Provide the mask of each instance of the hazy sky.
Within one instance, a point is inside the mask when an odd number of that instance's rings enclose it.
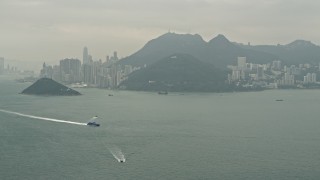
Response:
[[[171,30],[180,33],[200,34],[205,40],[209,40],[219,34],[223,34],[231,41],[246,43],[250,41],[252,45],[259,44],[286,44],[297,39],[310,40],[316,44],[320,44],[320,25],[319,21],[320,13],[320,1],[312,0],[0,0],[0,56],[22,62],[30,62],[28,68],[34,64],[36,69],[41,67],[42,62],[46,61],[50,64],[58,64],[60,59],[76,57],[82,60],[82,50],[85,45],[95,60],[100,59],[104,60],[106,55],[111,55],[114,50],[118,51],[120,57],[128,56],[140,49],[148,40],[155,38]]]

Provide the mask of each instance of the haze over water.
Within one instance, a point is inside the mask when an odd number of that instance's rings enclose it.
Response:
[[[98,128],[46,121],[0,112],[0,153],[1,157],[0,166],[0,179],[141,179],[291,179],[318,179],[320,175],[320,151],[319,90],[273,90],[260,92],[236,93],[171,93],[167,95],[159,95],[155,93],[141,92],[113,91],[94,89],[77,89],[84,95],[76,97],[50,97],[22,95],[18,93],[31,84],[22,84],[0,77],[0,109],[22,113],[41,117],[86,123],[92,116],[99,115],[101,127]],[[126,163],[119,163],[110,150],[119,150],[125,157]],[[282,98],[282,102],[274,101]]]

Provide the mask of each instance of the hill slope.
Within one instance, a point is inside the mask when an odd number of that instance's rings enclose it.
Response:
[[[216,68],[210,64],[204,63],[190,55],[186,54],[175,54],[162,59],[155,63],[141,70],[135,72],[130,75],[127,80],[122,83],[121,86],[125,86],[129,90],[157,91],[181,91],[179,92],[188,91],[200,91],[204,92],[211,91],[226,91],[228,88],[225,83],[226,77],[226,73]]]
[[[314,44],[309,41],[301,40],[296,40],[286,45],[266,45],[248,46],[242,45],[241,47],[245,49],[258,51],[267,53],[272,54],[276,56],[278,60],[280,60],[284,62],[284,64],[302,64],[306,63],[317,64],[320,62],[320,46],[318,46]]]
[[[144,47],[132,55],[123,59],[119,62],[123,64],[128,64],[136,66],[143,66],[144,64],[148,65],[152,64],[157,61],[164,58],[176,53],[186,53],[191,54],[196,57],[203,57],[201,54],[205,55],[205,50],[207,47],[205,42],[200,35],[180,34],[170,33],[166,33],[157,38],[150,41],[146,43]]]

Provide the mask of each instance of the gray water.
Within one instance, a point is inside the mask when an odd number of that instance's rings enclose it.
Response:
[[[142,92],[115,91],[96,89],[77,89],[84,95],[75,97],[50,97],[22,95],[18,93],[31,84],[25,83],[18,83],[0,76],[0,109],[41,117],[84,123],[94,115],[98,115],[101,127],[97,128],[72,124],[46,121],[39,119],[34,119],[4,112],[0,112],[0,179],[76,179],[233,179],[320,179],[320,173],[320,90],[273,90],[260,92],[238,93],[169,93],[169,95],[159,95],[155,93]],[[117,157],[125,157],[126,163],[119,163]],[[274,101],[282,98],[282,102]]]

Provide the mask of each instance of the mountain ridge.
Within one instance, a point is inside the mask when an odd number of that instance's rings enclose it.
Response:
[[[190,54],[203,62],[211,63],[217,67],[224,68],[228,65],[235,64],[237,57],[242,56],[247,57],[248,62],[257,63],[270,63],[275,60],[281,60],[285,63],[296,63],[301,62],[306,63],[310,62],[315,63],[316,60],[320,61],[320,47],[308,41],[302,40],[297,40],[285,45],[262,45],[252,46],[233,43],[222,34],[218,35],[207,42],[198,34],[178,34],[169,32],[149,41],[139,50],[130,56],[127,57],[120,60],[119,64],[127,64],[135,66],[151,65],[157,61],[173,54],[178,53]],[[298,49],[298,53],[294,51]]]

